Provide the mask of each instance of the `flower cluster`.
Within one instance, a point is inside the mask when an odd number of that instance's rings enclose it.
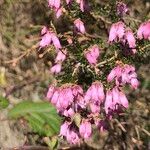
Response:
[[[110,73],[107,78],[107,81],[110,82],[113,80],[115,80],[116,86],[125,85],[126,83],[130,84],[133,89],[137,89],[137,88],[139,84],[138,80],[137,79],[137,75],[135,71],[135,68],[132,66],[127,64],[121,65],[123,64],[119,65],[112,69]]]
[[[63,7],[61,3],[61,0],[48,0],[48,6],[53,9],[56,14],[56,18],[58,18],[62,15],[63,11]],[[76,0],[76,3],[79,4],[81,12],[82,11],[83,12],[88,9],[88,4],[86,0]],[[66,3],[69,7],[71,5],[72,1],[73,0],[66,0]]]
[[[92,133],[92,122],[97,125],[97,119],[93,118],[96,116],[100,113],[100,108],[101,106],[104,102],[105,97],[104,90],[102,83],[101,83],[97,81],[93,83],[92,84],[86,92],[84,92],[81,86],[72,84],[67,84],[60,87],[55,87],[51,85],[47,93],[47,99],[56,107],[58,112],[62,115],[67,118],[71,121],[65,121],[61,127],[60,134],[61,136],[66,137],[66,138],[69,143],[76,144],[80,142],[81,138],[86,139],[90,138]],[[79,114],[81,118],[80,124],[77,126],[74,121],[74,119],[77,114]]]
[[[136,52],[136,38],[133,33],[131,29],[130,28],[126,28],[125,24],[123,23],[125,22],[120,21],[119,22],[112,24],[111,29],[110,27],[109,39],[109,43],[116,42],[118,42],[123,45],[123,48],[126,49],[131,50],[131,51],[134,55]],[[137,38],[140,39],[146,39],[150,40],[150,21],[148,21],[146,22],[141,24],[137,32]]]
[[[69,143],[74,144],[79,144],[82,139],[86,140],[92,136],[92,129],[94,125],[101,131],[107,128],[106,121],[112,118],[114,113],[118,113],[124,109],[128,108],[129,105],[128,100],[122,87],[128,84],[134,89],[138,89],[139,83],[135,69],[135,67],[131,65],[125,64],[117,58],[116,65],[110,72],[107,77],[107,81],[102,84],[103,81],[95,81],[91,83],[90,87],[85,86],[84,88],[77,84],[70,83],[64,84],[61,87],[50,85],[47,94],[47,98],[56,108],[59,114],[64,117],[64,121],[61,127],[60,132],[60,136],[63,136]],[[108,41],[109,44],[118,43],[124,49],[129,51],[133,54],[135,54],[137,50],[136,44],[137,40],[147,39],[150,40],[150,21],[141,24],[137,32],[137,36],[133,32],[125,23],[123,19],[111,25]],[[62,64],[67,58],[66,56],[69,52],[65,46],[61,46],[60,42],[55,32],[44,27],[41,32],[42,38],[40,42],[40,47],[43,48],[53,45],[55,47],[57,55],[54,62],[54,66],[50,68],[51,73],[56,74],[61,72]],[[101,49],[100,49],[97,44],[91,46],[82,53],[90,65],[87,66],[92,68],[97,66],[99,60]],[[49,5],[56,13],[57,18],[61,15],[63,7],[60,0],[49,0]],[[75,31],[86,35],[85,27],[83,22],[79,19],[75,19],[73,23]],[[121,19],[128,11],[127,7],[124,3],[120,2],[117,5],[117,12]],[[85,0],[75,0],[79,4],[82,12],[87,8],[87,4]],[[66,39],[71,46],[75,46],[71,38]],[[67,5],[70,6],[73,0],[66,0]],[[103,114],[103,119],[100,119],[100,114]],[[79,66],[83,62],[78,62]],[[73,58],[77,58],[74,55]],[[85,91],[86,87],[88,89]]]

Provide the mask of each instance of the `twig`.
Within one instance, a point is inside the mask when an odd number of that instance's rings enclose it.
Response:
[[[130,17],[124,17],[124,19],[132,20],[136,22],[141,23],[143,21]]]
[[[143,132],[149,136],[150,136],[150,131],[149,133],[146,129],[138,127],[143,131]]]
[[[18,62],[19,61],[24,57],[30,54],[30,52],[36,49],[37,47],[38,49],[39,44],[35,44],[37,45],[34,45],[30,48],[28,49],[22,54],[18,57],[8,61],[5,61],[6,64],[13,64],[14,67]]]
[[[107,20],[103,17],[99,15],[97,15],[93,13],[90,14],[96,19],[99,19],[105,23],[108,24],[112,24],[112,22]]]
[[[21,89],[22,88],[27,85],[31,84],[35,82],[38,82],[40,78],[38,77],[37,77],[33,79],[28,80],[30,81],[23,82],[17,85],[15,85],[11,87],[8,89],[6,89],[5,97],[7,97],[11,94],[17,90]]]
[[[141,48],[140,50],[142,51],[149,47],[150,47],[150,44],[147,44],[147,45]]]
[[[49,150],[49,148],[45,146],[22,146],[18,148],[14,147],[16,148],[11,148],[8,150]]]
[[[122,131],[127,132],[126,130],[122,125],[117,119],[114,119],[115,121],[122,130]]]
[[[113,56],[110,58],[104,61],[97,64],[96,67],[99,67],[105,64],[107,64],[107,63],[112,61],[116,59],[117,58],[117,54],[115,52],[115,56]]]

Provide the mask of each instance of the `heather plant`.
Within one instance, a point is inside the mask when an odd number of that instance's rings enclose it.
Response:
[[[78,0],[48,0],[47,6],[54,15],[54,18],[50,20],[50,24],[44,25],[41,29],[40,40],[38,46],[38,52],[52,56],[49,73],[55,77],[55,82],[51,82],[48,88],[46,96],[47,101],[53,105],[56,109],[58,114],[61,118],[62,122],[58,137],[63,138],[70,144],[80,144],[92,137],[95,131],[102,132],[105,130],[109,130],[109,122],[117,116],[119,117],[131,105],[126,94],[126,86],[135,91],[140,86],[140,82],[137,75],[136,70],[138,59],[145,53],[147,47],[150,46],[149,39],[150,41],[150,22],[146,17],[144,21],[139,21],[138,26],[136,23],[131,25],[125,18],[130,15],[130,8],[123,2],[112,1],[104,4],[98,1]],[[55,22],[62,22],[63,19],[66,25],[63,29],[59,29],[59,25]]]

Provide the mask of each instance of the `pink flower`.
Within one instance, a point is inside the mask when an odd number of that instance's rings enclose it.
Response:
[[[52,38],[51,34],[52,33],[48,32],[44,35],[43,35],[39,45],[41,46],[39,47],[43,47],[42,48],[47,46],[51,44]],[[42,33],[44,32],[42,31],[41,31]],[[44,28],[44,30],[45,30],[45,29]]]
[[[59,7],[60,9],[60,0],[48,0],[48,3],[49,7],[58,9]]]
[[[52,96],[51,101],[52,104],[56,105],[58,100],[59,94],[59,90],[57,89],[56,88]]]
[[[131,82],[130,80],[132,88],[137,89],[139,85],[139,81],[135,78],[131,78]]]
[[[58,49],[62,48],[59,40],[55,33],[51,31],[47,31],[49,30],[45,27],[44,26],[42,30],[41,31],[42,36],[43,35],[39,45],[40,45],[41,48],[48,46],[53,43],[54,47],[58,50]]]
[[[92,127],[90,122],[88,121],[82,121],[82,122],[79,128],[79,132],[82,138],[87,139],[91,137],[92,131]]]
[[[67,5],[71,3],[73,1],[71,0],[66,0]]]
[[[136,46],[136,41],[133,33],[131,29],[127,29],[125,32],[125,39],[127,42],[129,46],[130,49],[131,47],[131,49],[135,54],[136,50],[135,48]],[[133,49],[135,50],[132,50]]]
[[[48,98],[50,100],[52,97],[55,90],[55,87],[51,85],[50,86],[48,90],[46,98],[47,96],[47,100]]]
[[[67,132],[67,136],[66,137],[67,141],[71,144],[79,144],[80,143],[80,139],[78,133],[77,132],[72,130],[68,130]]]
[[[47,27],[45,26],[44,26],[41,31],[41,35],[43,35],[47,33],[48,31]]]
[[[125,24],[121,21],[118,22],[113,24],[112,25],[110,29],[109,37],[109,41],[110,43],[114,41],[116,42],[122,40],[123,37],[125,32]]]
[[[62,66],[61,63],[57,63],[59,64],[56,64],[50,69],[51,73],[56,74],[60,73],[61,71]]]
[[[113,68],[107,77],[107,81],[110,82],[116,77],[119,78],[121,76],[122,72],[122,68],[120,66],[116,66],[118,67]]]
[[[98,104],[90,103],[90,107],[91,111],[93,114],[97,114],[100,113],[100,104]]]
[[[83,88],[82,90],[81,86],[77,85],[73,85],[75,86],[72,86],[72,92],[75,97],[77,97],[79,95],[83,95]]]
[[[97,81],[97,82],[92,83],[92,84],[89,88],[85,94],[85,98],[84,96],[85,101],[90,102],[92,103],[100,106],[100,105],[103,101],[105,97],[104,92],[103,85],[101,83]]]
[[[75,27],[77,30],[78,31],[82,33],[83,35],[85,33],[85,29],[84,24],[80,19],[76,19],[74,22]]]
[[[64,122],[61,126],[60,131],[60,135],[63,136],[67,136],[67,133],[69,129],[69,123],[68,122]]]
[[[62,48],[59,40],[55,33],[52,33],[51,38],[52,38],[52,42],[53,42],[55,48],[58,49]]]
[[[105,109],[106,114],[110,114],[109,113],[117,110],[120,108],[117,106],[122,106],[126,108],[128,107],[128,101],[124,93],[119,89],[117,88],[119,87],[115,87],[110,91],[109,89],[106,94]]]
[[[63,8],[61,7],[55,10],[56,14],[56,18],[58,19],[62,14],[63,12]]]
[[[140,39],[146,39],[150,40],[150,21],[148,21],[143,23],[142,23],[139,28],[137,32],[137,37]]]
[[[126,4],[122,2],[118,2],[117,5],[117,14],[122,17],[123,15],[127,14],[128,10],[127,5]]]
[[[68,108],[70,109],[64,111],[63,114],[64,116],[69,117],[73,117],[75,114],[74,110],[72,108]]]
[[[89,8],[88,2],[85,0],[76,0],[76,2],[80,5],[80,9],[83,13],[86,9],[87,11]]]
[[[126,84],[127,83],[131,85],[131,87],[136,88],[137,88],[139,84],[137,79],[137,75],[135,71],[135,68],[133,66],[125,64],[126,65],[119,65],[113,69],[112,69],[110,73],[107,77],[107,81],[109,82],[113,81],[114,78],[117,86]]]
[[[59,50],[55,59],[55,61],[56,63],[61,62],[63,62],[66,58],[67,51],[66,50],[62,51]]]
[[[120,95],[119,91],[117,87],[114,87],[112,90],[113,104],[115,109],[117,109],[117,106],[116,108],[117,104],[120,104]]]
[[[113,96],[112,93],[109,89],[106,93],[106,98],[105,102],[104,107],[106,114],[108,114],[110,109],[113,110],[114,110],[113,98],[112,100]]]
[[[124,93],[120,91],[119,93],[120,101],[121,105],[125,107],[126,108],[128,108],[128,101]]]
[[[100,51],[98,46],[96,45],[92,46],[92,47],[87,50],[89,51],[85,51],[85,56],[88,61],[91,65],[96,65],[98,60],[99,54],[100,56]]]

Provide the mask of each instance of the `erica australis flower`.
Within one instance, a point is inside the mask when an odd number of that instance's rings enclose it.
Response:
[[[43,47],[42,48],[50,45],[52,40],[51,33],[49,32],[46,33],[45,31],[45,35],[43,35],[39,45],[41,46],[39,47]],[[42,30],[41,32],[43,32]]]
[[[67,5],[71,3],[73,1],[71,0],[66,0]]]
[[[55,89],[55,87],[51,85],[50,85],[48,90],[46,98],[50,100],[52,97],[54,93]]]
[[[85,29],[84,24],[80,19],[76,19],[74,22],[75,27],[77,31],[81,32],[83,35],[85,33]]]
[[[43,35],[47,33],[48,31],[47,27],[45,26],[44,26],[41,31],[41,35]]]
[[[66,137],[67,141],[71,144],[79,144],[80,143],[80,139],[77,131],[72,130],[68,130],[67,132],[67,136]]]
[[[139,28],[137,32],[137,37],[140,39],[146,39],[150,40],[150,21],[148,21],[143,23],[142,23]]]
[[[100,51],[98,46],[96,45],[93,46],[86,51],[85,52],[85,56],[88,61],[91,65],[96,65],[96,64],[98,60],[99,54],[100,56]]]
[[[56,49],[60,49],[61,47],[60,41],[59,40],[55,33],[52,33],[52,40],[53,44]]]
[[[69,123],[68,122],[64,122],[61,126],[60,131],[60,135],[63,136],[67,136],[67,132],[69,129]]]
[[[131,29],[127,29],[125,32],[125,41],[128,43],[129,47],[134,54],[136,51],[135,46],[136,48],[136,41],[133,33]]]
[[[63,8],[61,7],[55,10],[56,14],[56,18],[58,19],[62,14],[63,12]]]
[[[118,110],[118,106],[124,106],[122,107],[127,108],[128,106],[128,101],[124,93],[117,88],[119,87],[115,87],[111,90],[108,90],[106,94],[105,107],[104,105],[106,114],[110,114],[108,113],[113,112],[117,110]]]
[[[48,3],[49,7],[58,9],[59,7],[60,9],[60,0],[48,0]]]
[[[122,2],[118,2],[117,5],[117,14],[122,17],[123,15],[127,14],[128,10],[127,5],[126,4]]]
[[[117,86],[126,84],[126,83],[130,84],[132,88],[136,89],[138,87],[139,83],[137,79],[137,75],[135,71],[135,68],[133,66],[125,64],[126,65],[119,65],[113,69],[112,69],[110,73],[107,77],[107,81],[110,82],[111,82],[114,78]]]
[[[89,103],[90,108],[92,113],[99,113],[100,111],[100,106],[103,101],[105,96],[104,93],[103,85],[99,82],[97,81],[98,82],[94,82],[89,88],[85,94],[85,97],[84,98],[87,103]]]
[[[60,73],[61,71],[61,67],[62,67],[61,63],[57,63],[59,64],[56,64],[50,69],[51,73],[56,74]]]
[[[53,44],[56,49],[60,49],[61,47],[60,41],[59,40],[57,36],[54,32],[50,31],[45,27],[43,28],[42,28],[41,32],[42,38],[39,45],[40,45],[41,48],[48,46],[52,44]]]
[[[59,51],[61,50],[59,50],[55,59],[55,61],[56,63],[61,62],[63,62],[66,58],[67,51],[65,50]]]
[[[79,132],[82,138],[87,139],[91,137],[92,131],[92,127],[90,122],[88,121],[84,121],[86,120],[82,121],[82,123],[81,123],[79,128]]]
[[[111,29],[110,27],[109,40],[110,43],[114,41],[116,42],[122,40],[123,37],[125,32],[125,24],[121,21],[113,24],[112,23]]]

